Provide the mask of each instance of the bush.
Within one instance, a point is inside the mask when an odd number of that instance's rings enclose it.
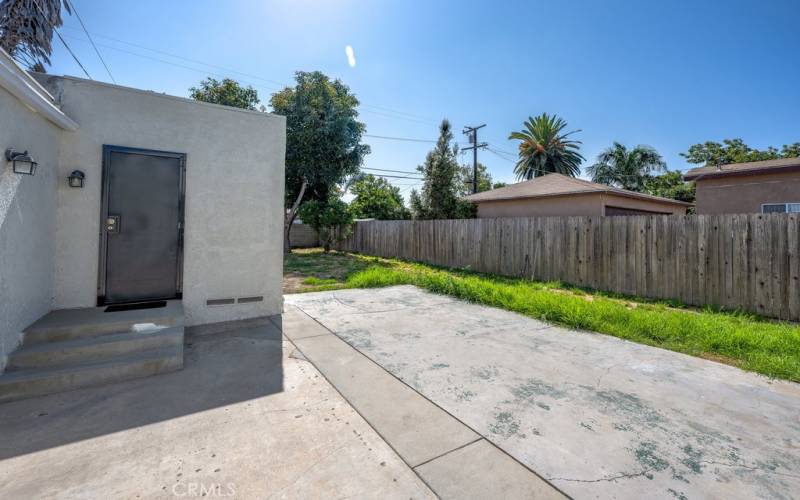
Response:
[[[353,216],[349,206],[344,202],[338,199],[332,199],[325,202],[311,200],[301,204],[298,214],[305,224],[309,224],[318,234],[325,253],[330,251],[332,245],[347,238],[352,230]]]

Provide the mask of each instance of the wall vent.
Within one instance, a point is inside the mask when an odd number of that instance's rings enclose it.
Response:
[[[217,306],[234,304],[236,299],[232,298],[225,298],[223,299],[211,299],[206,301],[206,305],[209,306]]]
[[[242,297],[238,298],[238,303],[248,303],[259,302],[263,301],[263,296],[253,296],[249,297]]]

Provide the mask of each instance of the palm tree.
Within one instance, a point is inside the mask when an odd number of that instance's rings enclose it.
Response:
[[[571,135],[581,130],[576,130],[566,133],[562,132],[567,126],[566,122],[555,115],[543,114],[536,117],[530,117],[524,124],[525,130],[511,133],[508,139],[515,139],[521,141],[519,145],[519,158],[515,167],[514,171],[518,179],[524,179],[528,180],[551,173],[558,173],[574,177],[580,174],[580,165],[584,158],[579,152],[580,141],[567,139]]]
[[[634,191],[643,191],[645,181],[651,174],[666,171],[666,164],[661,156],[654,148],[644,145],[639,145],[630,150],[618,142],[614,142],[613,145],[598,155],[596,163],[587,168],[587,173],[592,176],[592,181]]]
[[[51,45],[54,29],[62,25],[61,10],[62,5],[67,12],[71,14],[71,7],[67,0],[0,0],[0,47],[22,64],[26,65],[31,70],[43,72],[46,64],[50,64]]]

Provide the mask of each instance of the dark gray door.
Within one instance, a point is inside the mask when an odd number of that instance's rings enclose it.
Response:
[[[100,304],[135,302],[179,297],[181,292],[182,230],[183,214],[183,178],[185,155],[181,154],[108,146],[104,146],[104,180],[100,284],[98,292]]]

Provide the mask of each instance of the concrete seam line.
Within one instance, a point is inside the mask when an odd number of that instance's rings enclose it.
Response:
[[[380,438],[392,451],[409,469],[437,498],[442,498],[433,488],[398,451],[389,441],[354,405],[336,386],[314,362],[303,351],[295,342],[287,337],[288,342],[296,349],[302,353],[306,361],[312,365],[336,392],[353,410]],[[330,330],[328,330],[335,338],[342,342],[344,342]],[[315,319],[303,311],[302,312],[313,319]]]
[[[291,340],[303,340],[320,337],[334,335],[334,336],[336,335],[331,332],[328,333],[318,334],[302,337],[298,337],[294,339],[289,339]],[[287,336],[286,338],[288,339],[291,338]]]
[[[424,461],[417,465],[413,467],[415,469],[422,466],[439,459],[453,452],[460,450],[478,442],[486,439],[482,436],[467,443],[454,448],[443,453],[437,456],[430,459]]]
[[[325,325],[298,306],[294,305],[297,309],[327,330],[338,339],[357,352],[366,359],[384,371],[424,399],[466,427],[477,435],[482,437],[488,443],[512,460],[520,465],[567,498],[573,498],[547,479],[526,465],[504,450],[477,430],[468,425],[448,411],[421,393],[401,379],[367,356],[362,351],[343,340]],[[333,383],[328,380],[329,383],[335,387]]]

